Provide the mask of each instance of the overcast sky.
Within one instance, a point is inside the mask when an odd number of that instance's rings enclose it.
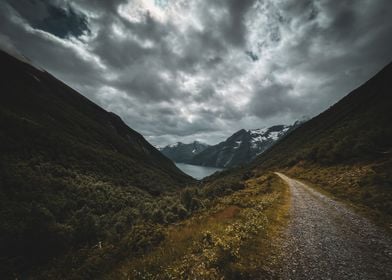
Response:
[[[104,108],[117,114],[132,128],[143,134],[152,144],[162,145],[178,141],[188,142],[199,140],[213,144],[222,140],[241,128],[249,129],[279,124],[288,124],[305,116],[314,116],[330,106],[350,91],[364,82],[392,60],[392,0],[167,0],[77,0],[73,1],[55,0],[3,0],[0,4],[0,47],[21,53]]]

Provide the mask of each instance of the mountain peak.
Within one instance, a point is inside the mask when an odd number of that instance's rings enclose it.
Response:
[[[210,146],[206,144],[196,140],[192,142],[188,144],[187,144],[180,142],[178,142],[174,144],[168,145],[162,148],[160,148],[160,150],[163,154],[174,162],[189,163],[193,157],[203,151]]]
[[[252,129],[248,130],[242,129],[236,132],[224,141],[207,149],[194,157],[192,161],[193,164],[224,168],[231,167],[247,163],[254,159],[258,155],[262,153],[270,147],[290,130],[296,126],[284,125],[277,125],[267,128]]]

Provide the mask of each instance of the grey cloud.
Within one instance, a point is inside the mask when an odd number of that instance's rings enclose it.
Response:
[[[1,45],[16,49],[105,108],[118,114],[133,128],[145,135],[155,144],[181,141],[204,140],[211,143],[219,141],[241,128],[255,128],[281,122],[292,122],[304,115],[315,115],[332,104],[371,76],[384,65],[392,60],[392,23],[390,19],[391,1],[383,0],[373,1],[359,0],[353,5],[352,1],[314,0],[217,0],[169,1],[166,6],[151,6],[155,1],[123,0],[63,0],[41,1],[24,0],[16,1],[0,2],[0,33]],[[119,13],[120,6],[129,4],[140,5],[145,9],[139,20],[130,20]],[[167,12],[167,17],[159,18]]]
[[[201,102],[210,101],[216,94],[215,89],[214,87],[210,85],[207,85],[201,89],[193,98],[194,101],[197,102]]]
[[[105,14],[106,15],[117,15],[118,7],[121,5],[125,4],[129,1],[127,0],[77,0],[73,1],[63,0],[60,2],[71,2],[76,4],[82,8],[83,10],[90,11],[94,13],[97,13],[101,15]]]
[[[297,103],[298,101],[292,99],[289,94],[293,87],[290,85],[279,84],[275,82],[272,84],[258,90],[255,93],[251,107],[252,112],[257,116],[261,118],[268,118],[274,115],[287,113],[289,111],[293,110],[293,102]],[[287,106],[288,103],[291,106]],[[287,102],[290,100],[292,102]],[[296,108],[298,105],[296,103]]]
[[[312,0],[300,0],[292,1],[294,0],[291,0],[287,1],[283,1],[279,2],[279,7],[281,11],[292,16],[288,19],[294,19],[297,17],[302,17],[310,12],[313,13],[313,16],[308,18],[311,19],[314,15],[314,13],[316,13],[314,2],[316,1]]]
[[[302,8],[298,9],[301,5],[287,5],[283,11],[284,17],[297,19],[296,27],[306,31],[296,36],[296,42],[286,49],[279,63],[274,65],[275,72],[285,72],[308,77],[310,85],[313,79],[317,79],[318,87],[305,90],[297,87],[283,88],[275,81],[274,98],[269,94],[270,88],[265,92],[260,88],[252,100],[255,113],[262,117],[266,117],[286,110],[295,116],[305,109],[310,115],[314,115],[331,105],[344,95],[371,77],[375,72],[392,59],[392,55],[389,50],[392,46],[391,34],[392,26],[388,21],[384,6],[362,1],[355,5],[348,5],[348,1],[342,1],[338,3],[334,1],[323,1],[324,6],[313,5],[316,1],[302,1]],[[315,19],[320,16],[327,17],[330,24],[325,27],[320,27]],[[307,15],[309,10],[318,9],[314,7],[323,7],[322,11],[317,11],[311,19]],[[287,95],[288,91],[300,93],[300,96],[293,98]],[[373,8],[365,13],[360,10],[367,6]],[[299,24],[298,22],[302,13],[302,18]]]
[[[49,35],[36,31],[36,32],[27,30],[26,26],[18,24],[6,17],[0,19],[2,28],[4,28],[1,33],[11,39],[13,43],[17,47],[19,51],[44,68],[50,71],[54,74],[65,80],[69,80],[74,83],[83,84],[96,83],[99,79],[100,70],[98,66],[84,58],[72,48],[61,44]],[[5,6],[7,4],[0,4],[0,9],[12,15],[13,11]],[[77,68],[78,73],[74,72]],[[80,73],[84,73],[84,75],[80,75]]]
[[[139,60],[143,60],[143,56],[147,55],[151,52],[148,48],[143,48],[139,43],[131,39],[127,38],[120,38],[112,33],[113,31],[110,26],[102,27],[94,41],[92,42],[91,47],[92,51],[102,59],[106,64],[111,66],[118,70],[121,70],[128,67]]]
[[[227,20],[223,22],[222,26],[222,30],[226,40],[236,46],[244,46],[245,42],[247,30],[244,23],[247,12],[252,7],[256,0],[228,0],[226,1],[217,1],[219,4],[227,6],[229,16]]]
[[[124,76],[122,76],[113,83],[114,86],[128,92],[128,93],[145,102],[154,102],[166,100],[169,101],[174,98],[179,98],[184,93],[178,89],[173,81],[166,81],[161,78],[158,73],[154,72],[154,65],[145,64],[141,64],[137,69],[131,69],[131,73],[127,75],[128,72],[124,72]]]

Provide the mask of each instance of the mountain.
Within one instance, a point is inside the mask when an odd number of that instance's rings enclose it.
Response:
[[[85,247],[89,248],[99,241],[112,242],[119,240],[130,227],[138,221],[153,218],[152,211],[143,205],[152,205],[155,197],[161,194],[179,190],[183,185],[193,182],[192,178],[181,172],[174,164],[151,145],[138,133],[130,128],[116,115],[101,108],[45,71],[40,70],[6,53],[0,51],[0,187],[0,258],[2,262],[0,266],[0,278],[7,279],[16,272],[27,271],[71,249],[76,250]],[[74,258],[79,255],[73,251]]]
[[[225,170],[206,178],[199,184],[197,193],[208,198],[225,196],[216,203],[206,204],[208,211],[201,211],[189,220],[169,231],[163,245],[150,255],[138,257],[126,264],[126,270],[120,270],[118,275],[126,275],[126,271],[135,278],[146,271],[151,272],[153,278],[158,278],[169,269],[171,278],[180,278],[190,273],[196,278],[209,278],[248,279],[284,279],[287,273],[280,274],[293,260],[303,258],[305,268],[309,261],[306,250],[300,250],[288,260],[277,258],[276,250],[285,247],[280,233],[286,233],[293,223],[293,237],[308,229],[308,233],[296,245],[307,244],[315,236],[322,241],[333,235],[332,247],[339,243],[343,246],[355,239],[355,244],[365,244],[360,251],[357,246],[352,246],[357,255],[367,256],[367,261],[375,263],[373,271],[381,264],[390,264],[390,258],[387,253],[381,262],[373,262],[388,245],[389,235],[370,220],[374,212],[363,212],[367,207],[387,215],[392,213],[392,91],[392,65],[389,65],[372,79],[326,111],[287,134],[249,164]],[[317,241],[309,247],[311,252],[315,247],[321,254],[326,247]],[[233,142],[240,141],[247,131],[241,131],[233,135]],[[291,179],[283,175],[278,177],[274,172],[282,172],[300,180]],[[380,248],[374,250],[374,240],[382,240]],[[349,265],[352,274],[356,274],[358,265]],[[392,219],[386,219],[384,224],[390,230]],[[304,227],[302,222],[307,215],[310,221]],[[361,229],[357,235],[352,228]],[[164,251],[176,252],[174,256]],[[386,278],[385,274],[380,274],[380,279]],[[296,216],[291,214],[300,208]],[[336,201],[329,196],[341,198]],[[305,275],[295,274],[305,279]],[[319,192],[320,187],[326,191]],[[337,259],[328,259],[333,262]]]
[[[224,168],[232,167],[248,163],[254,159],[258,155],[265,151],[288,132],[298,125],[299,123],[292,125],[278,125],[267,128],[248,130],[243,129],[236,132],[226,140],[216,145],[210,147],[192,158],[191,164]]]
[[[104,110],[46,72],[39,70],[4,53],[0,53],[0,57],[2,65],[2,78],[0,102],[2,156],[10,156],[26,160],[37,155],[43,161],[61,162],[62,166],[76,168],[108,179],[119,180],[117,176],[126,174],[126,179],[122,181],[148,191],[154,191],[155,185],[150,180],[146,181],[142,174],[157,174],[160,181],[167,187],[180,185],[190,179],[170,161],[151,145],[138,133],[130,128],[115,114]]]
[[[284,170],[289,174],[320,186],[337,196],[354,203],[361,204],[381,212],[391,215],[392,211],[392,93],[392,64],[389,64],[366,83],[354,90],[330,108],[299,127],[257,158],[251,165],[260,172],[268,170]]]
[[[158,148],[164,155],[170,159],[175,162],[186,163],[190,163],[195,155],[196,155],[202,152],[209,147],[209,145],[198,141],[194,141],[194,142],[187,144],[183,144],[185,143],[178,142],[174,144],[168,145],[162,148]]]

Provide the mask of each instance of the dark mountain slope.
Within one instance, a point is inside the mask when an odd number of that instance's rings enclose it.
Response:
[[[209,145],[196,141],[193,142],[188,144],[186,144],[179,142],[175,144],[169,145],[159,149],[163,154],[175,162],[185,163],[189,163],[191,162],[193,157],[198,154],[202,152],[209,147]]]
[[[255,160],[253,166],[262,169],[272,169],[291,168],[298,175],[310,173],[303,178],[319,183],[332,192],[347,199],[364,204],[382,211],[392,213],[392,109],[392,64],[389,64],[373,78],[349,94],[327,110],[295,130]]]
[[[77,168],[92,174],[131,185],[137,186],[145,190],[152,190],[156,188],[155,183],[159,182],[162,187],[170,187],[183,184],[190,179],[175,167],[176,166],[152,146],[139,134],[125,125],[119,117],[112,113],[107,112],[47,73],[40,71],[1,52],[0,57],[2,68],[1,78],[0,115],[2,144],[0,148],[3,156],[29,158],[33,155],[39,156],[44,160],[57,162],[68,167]]]
[[[166,213],[154,212],[160,209],[158,194],[175,191],[193,180],[176,168],[174,164],[153,147],[139,134],[130,128],[117,116],[104,110],[53,77],[5,53],[0,52],[0,241],[0,279],[28,278],[51,260],[66,258],[66,263],[50,266],[56,271],[64,270],[63,277],[41,276],[45,279],[55,278],[65,279],[71,269],[81,279],[95,278],[92,273],[109,266],[120,251],[134,251],[147,246],[157,238],[151,229],[147,239],[143,241],[129,237],[126,245],[119,243],[135,224],[147,225],[152,221],[166,221],[165,214],[169,212],[171,221],[178,217],[175,199],[167,200]],[[103,241],[104,250],[96,251],[96,243]],[[139,232],[135,229],[132,234],[139,236]],[[103,258],[99,254],[111,254]]]
[[[192,161],[192,164],[205,166],[218,167],[222,168],[227,167],[234,165],[239,162],[246,162],[249,152],[250,147],[241,144],[244,142],[250,142],[250,135],[245,129],[241,129],[243,130],[238,131],[224,141],[216,145],[210,147],[203,152],[194,157]]]

